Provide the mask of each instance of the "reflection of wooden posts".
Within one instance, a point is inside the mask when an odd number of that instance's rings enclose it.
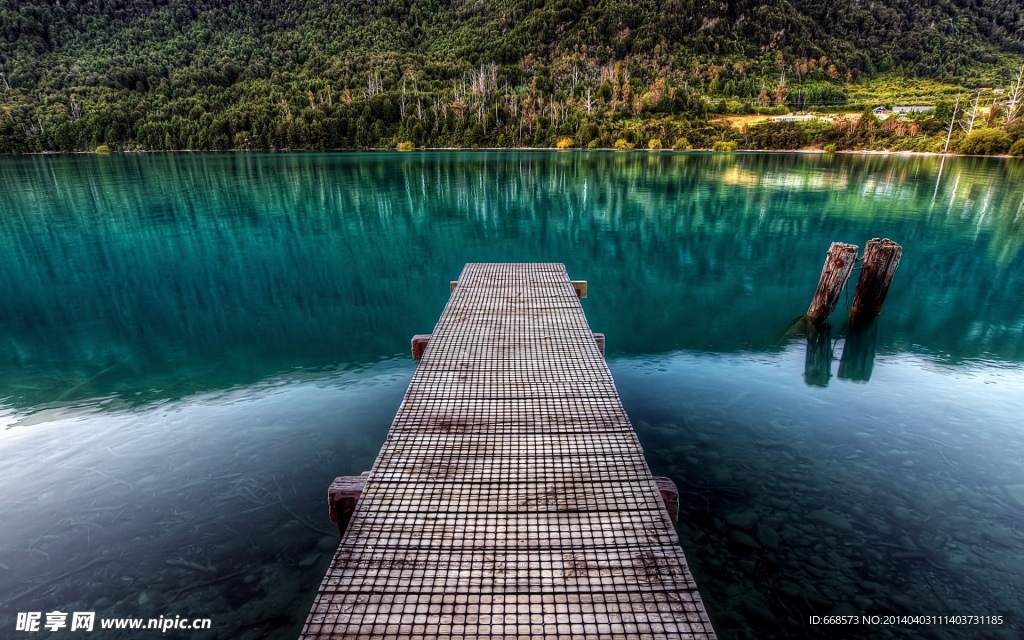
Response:
[[[875,238],[869,241],[866,246],[859,278],[850,313],[850,325],[863,327],[870,323],[880,312],[901,257],[903,247],[888,239]]]
[[[851,273],[856,261],[858,246],[837,242],[833,242],[828,252],[814,297],[807,311],[806,318],[811,325],[824,322],[834,310],[840,295]]]
[[[851,326],[847,334],[837,374],[840,379],[865,382],[870,380],[873,369],[877,336],[877,325],[873,323],[865,328]]]
[[[805,365],[804,379],[806,384],[813,386],[827,387],[831,374],[832,351],[831,338],[831,326],[827,323],[807,326]]]

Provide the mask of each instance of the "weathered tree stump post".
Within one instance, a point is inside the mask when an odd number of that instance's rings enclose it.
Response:
[[[847,334],[837,374],[840,379],[864,382],[869,381],[872,373],[876,350],[877,334],[877,325],[872,324],[865,328],[851,326]]]
[[[824,322],[834,310],[840,295],[853,269],[857,256],[858,246],[837,242],[833,242],[828,252],[817,288],[811,303],[805,316],[808,323],[812,325]]]
[[[849,317],[851,326],[863,327],[870,323],[880,312],[901,257],[902,247],[891,240],[874,238],[868,242],[866,246],[859,278]]]
[[[831,327],[828,323],[812,324],[807,328],[804,378],[806,385],[827,387],[831,376],[831,365],[833,357],[831,338]]]

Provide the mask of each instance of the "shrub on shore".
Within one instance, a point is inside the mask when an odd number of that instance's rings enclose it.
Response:
[[[1002,129],[990,128],[974,129],[961,141],[957,149],[958,153],[973,155],[993,155],[1005,153],[1009,148],[1011,144],[1010,136]]]

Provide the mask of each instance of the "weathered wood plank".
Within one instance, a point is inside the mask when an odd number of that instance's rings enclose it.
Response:
[[[467,264],[434,331],[414,344],[421,359],[302,632],[302,640],[391,638],[401,640],[444,638],[715,638],[667,511],[676,507],[671,486],[652,477],[596,340],[579,305],[579,291],[560,264]]]

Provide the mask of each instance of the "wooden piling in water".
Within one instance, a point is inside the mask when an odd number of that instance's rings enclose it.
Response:
[[[810,325],[825,322],[834,309],[841,293],[853,269],[857,256],[858,246],[839,242],[833,242],[828,252],[815,294],[805,316]]]
[[[902,246],[890,240],[874,238],[867,243],[864,255],[859,279],[850,312],[849,321],[852,326],[863,327],[868,325],[880,312],[902,255]]]

